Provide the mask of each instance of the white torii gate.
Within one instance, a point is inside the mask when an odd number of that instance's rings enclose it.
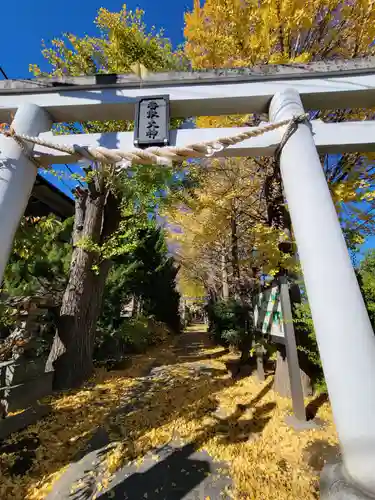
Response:
[[[310,124],[301,124],[282,149],[280,160],[282,179],[298,248],[334,417],[343,453],[344,471],[363,496],[332,496],[332,498],[364,498],[375,494],[375,338],[350,260],[337,216],[319,159],[318,152],[330,153],[360,151],[375,151],[375,122],[354,122],[331,124],[314,121]],[[170,95],[171,116],[182,117],[258,112],[267,113],[272,123],[303,114],[308,109],[375,108],[375,58],[348,61],[290,66],[268,66],[242,70],[230,70],[184,73],[151,74],[141,81],[135,75],[106,75],[59,80],[39,79],[26,82],[0,82],[0,121],[7,121],[11,112],[16,112],[13,124],[15,132],[49,139],[58,144],[91,146],[113,144],[122,149],[132,149],[134,135],[130,132],[56,137],[49,132],[52,122],[94,120],[133,119],[136,99],[141,96]],[[24,210],[36,176],[35,166],[12,138],[0,136],[0,277],[4,271],[16,229]],[[259,136],[219,152],[215,156],[250,156],[273,155],[285,128]],[[240,129],[194,129],[171,131],[172,144],[180,146],[228,135],[236,135]],[[36,146],[33,153],[41,163],[74,163],[79,157]]]

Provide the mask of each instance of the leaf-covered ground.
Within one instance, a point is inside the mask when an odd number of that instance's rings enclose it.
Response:
[[[70,492],[65,498],[75,498],[75,492],[87,492],[82,498],[116,498],[115,489],[110,489],[122,467],[138,467],[164,445],[179,442],[191,455],[196,450],[204,450],[215,461],[227,464],[233,483],[232,489],[223,493],[239,500],[251,499],[306,500],[317,498],[317,478],[324,461],[337,453],[337,440],[328,403],[324,403],[318,410],[318,416],[326,422],[325,428],[298,433],[287,427],[283,420],[290,409],[290,400],[278,398],[272,390],[272,376],[261,384],[253,376],[234,381],[228,374],[225,363],[234,356],[222,348],[208,345],[206,334],[189,331],[168,344],[157,347],[145,355],[136,356],[131,366],[122,371],[106,372],[100,370],[84,388],[51,398],[52,412],[48,417],[24,431],[14,435],[0,447],[0,499],[38,499],[53,498],[53,493],[66,476],[68,465],[88,456],[88,443],[93,443],[99,434],[105,437],[100,457],[100,464],[92,463],[92,470],[86,471],[86,477],[69,485]],[[89,493],[85,483],[87,477],[91,478]]]

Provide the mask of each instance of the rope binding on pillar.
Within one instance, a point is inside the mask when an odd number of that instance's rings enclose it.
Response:
[[[31,161],[38,166],[45,168],[38,161],[38,157],[32,155],[25,143],[43,146],[94,162],[99,162],[107,164],[120,164],[119,171],[134,164],[172,166],[173,162],[181,162],[190,158],[198,158],[211,157],[228,147],[277,129],[287,126],[284,134],[276,149],[275,158],[279,159],[282,149],[290,137],[297,129],[299,124],[308,120],[309,116],[305,113],[287,120],[254,128],[235,135],[222,137],[212,141],[206,141],[179,147],[175,146],[151,147],[144,149],[134,148],[128,151],[117,149],[111,149],[100,146],[92,147],[58,144],[37,137],[33,137],[23,134],[17,134],[11,126],[8,128],[0,127],[0,133],[7,137],[13,138],[20,146]]]
[[[307,113],[302,115],[293,117],[289,122],[280,142],[275,151],[274,156],[276,163],[279,164],[281,154],[284,147],[288,141],[291,136],[296,132],[300,123],[305,123],[308,119]]]

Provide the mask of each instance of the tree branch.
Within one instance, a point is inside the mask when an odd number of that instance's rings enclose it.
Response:
[[[104,207],[103,222],[100,239],[100,244],[103,244],[105,240],[109,238],[117,229],[119,225],[121,218],[121,213],[120,202],[118,198],[110,191],[107,194],[105,206]]]
[[[80,188],[77,188],[74,193],[75,195],[75,212],[73,232],[73,246],[75,246],[80,238],[82,230],[83,230],[85,217],[86,213],[86,203],[88,194],[87,190],[84,190]]]

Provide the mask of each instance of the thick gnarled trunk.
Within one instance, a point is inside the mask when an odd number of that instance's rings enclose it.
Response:
[[[78,386],[91,375],[93,368],[92,358],[95,338],[96,325],[101,309],[105,282],[111,263],[107,261],[102,264],[98,274],[87,268],[84,272],[79,268],[80,260],[78,260],[76,265],[72,272],[72,285],[79,279],[81,280],[80,293],[76,292],[73,286],[66,289],[61,310],[58,332],[59,339],[63,346],[64,353],[54,361],[55,375],[54,386],[59,389]]]
[[[68,283],[63,297],[57,334],[50,354],[49,363],[53,365],[55,371],[54,382],[55,389],[69,388],[78,386],[91,375],[93,368],[93,363],[92,359],[97,321],[100,314],[105,283],[110,267],[110,261],[99,262],[96,246],[101,244],[117,229],[120,218],[117,200],[111,193],[103,193],[77,192],[75,219],[73,234],[73,252]]]

